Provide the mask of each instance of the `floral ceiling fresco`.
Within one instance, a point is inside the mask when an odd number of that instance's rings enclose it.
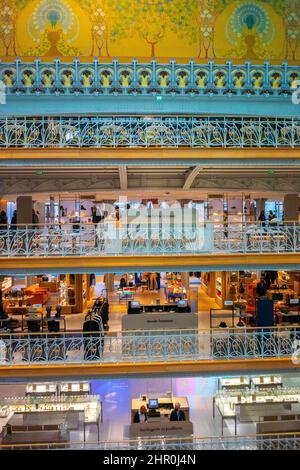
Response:
[[[300,63],[300,0],[94,0],[0,0],[0,58],[7,61],[17,56],[23,59],[37,57],[50,60],[57,57],[64,57],[85,59],[97,57],[102,60],[110,60],[114,58],[127,60],[133,58],[148,61],[151,57],[161,61],[174,58],[178,61],[185,61],[190,58],[200,61],[212,60],[223,61],[230,59],[236,62],[252,61],[257,62],[268,60],[275,63],[286,59],[291,63]]]

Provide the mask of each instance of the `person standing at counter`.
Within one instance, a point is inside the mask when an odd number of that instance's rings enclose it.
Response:
[[[143,404],[140,408],[140,411],[136,411],[133,422],[136,423],[140,423],[147,422],[148,420],[148,416],[146,407]]]
[[[175,407],[172,411],[170,415],[170,421],[185,421],[185,413],[180,408],[180,403],[175,403]]]

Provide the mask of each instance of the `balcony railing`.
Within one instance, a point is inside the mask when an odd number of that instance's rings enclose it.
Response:
[[[283,327],[261,328],[254,327],[236,328],[217,328],[209,330],[197,330],[189,329],[177,330],[145,331],[138,330],[132,331],[83,333],[78,331],[59,333],[0,333],[0,365],[9,367],[18,365],[83,364],[114,364],[147,362],[151,363],[164,362],[174,362],[208,360],[248,360],[258,358],[291,358],[291,367],[300,362],[300,326],[298,327]]]
[[[133,148],[145,148],[152,147],[175,148],[185,147],[196,148],[221,148],[300,147],[300,118],[241,117],[199,116],[157,116],[153,117],[131,116],[110,116],[92,115],[90,116],[58,116],[12,117],[0,118],[0,148],[118,148],[122,147]]]
[[[17,444],[0,444],[0,450],[15,450],[60,449],[58,448],[77,450],[83,449],[88,450],[156,450],[175,451],[186,450],[190,451],[195,450],[300,450],[300,437],[299,433],[286,433],[284,434],[258,435],[231,437],[192,437],[176,437],[172,438],[164,437],[131,440],[115,441],[91,441],[81,442],[59,443]],[[191,455],[191,463],[194,456]],[[177,461],[173,460],[174,466]]]
[[[120,256],[137,255],[174,254],[178,255],[207,253],[212,254],[255,253],[300,253],[300,226],[298,222],[287,222],[283,224],[274,224],[266,226],[260,223],[244,223],[228,224],[209,222],[198,223],[197,225],[141,224],[137,222],[121,226],[112,221],[96,224],[83,224],[77,223],[69,224],[35,225],[13,225],[0,227],[0,257],[6,258],[11,257],[83,256],[103,256],[116,255]]]
[[[292,66],[285,62],[280,65],[271,65],[268,61],[260,65],[249,62],[242,64],[233,64],[230,60],[225,64],[217,64],[211,61],[206,64],[199,64],[192,61],[185,64],[180,64],[173,60],[166,64],[159,63],[154,60],[148,63],[139,63],[136,59],[129,63],[121,63],[117,60],[107,63],[101,63],[97,60],[90,62],[82,62],[77,59],[70,63],[62,62],[58,59],[51,62],[44,62],[39,59],[29,62],[23,62],[19,58],[15,62],[9,63],[4,62],[0,64],[0,78],[6,86],[9,95],[69,95],[73,96],[88,95],[138,95],[221,96],[225,95],[234,96],[248,95],[265,96],[271,95],[278,96],[286,96],[290,94],[294,81],[300,79],[300,66]]]

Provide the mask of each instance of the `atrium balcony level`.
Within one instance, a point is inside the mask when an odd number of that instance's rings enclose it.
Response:
[[[41,262],[46,264],[48,268],[54,268],[58,262],[60,269],[74,267],[76,273],[84,260],[86,268],[94,269],[101,266],[114,270],[122,265],[132,267],[141,262],[147,268],[171,264],[187,268],[208,262],[216,268],[216,264],[247,264],[251,263],[266,264],[297,263],[300,255],[300,226],[298,222],[277,223],[266,225],[260,222],[237,223],[203,222],[191,225],[143,223],[138,218],[130,223],[124,224],[114,221],[106,221],[97,224],[87,223],[32,225],[12,225],[2,226],[0,230],[0,265],[3,271],[8,272],[10,267],[14,270],[18,268],[42,268]]]

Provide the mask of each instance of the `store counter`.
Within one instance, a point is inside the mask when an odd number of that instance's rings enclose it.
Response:
[[[213,397],[213,418],[215,418],[215,409],[217,409],[221,417],[222,429],[223,436],[224,420],[234,420],[235,428],[235,435],[237,435],[237,421],[242,422],[252,422],[259,421],[259,416],[268,416],[268,414],[272,416],[283,414],[289,410],[300,414],[299,402],[300,400],[300,391],[293,389],[272,388],[274,389],[258,390],[230,391],[226,392],[222,391]]]
[[[90,395],[91,393],[91,386],[89,382],[79,382],[73,383],[67,382],[65,383],[61,383],[60,386],[60,394],[63,395],[70,396],[74,395],[78,396],[81,395]]]
[[[174,408],[175,403],[180,403],[180,408],[185,414],[186,421],[190,420],[189,419],[189,405],[187,397],[158,397],[158,403],[159,407],[157,411],[161,412],[160,413],[160,417],[156,418],[149,418],[149,422],[156,421],[168,421],[170,417],[171,412]],[[148,406],[148,397],[145,401],[141,398],[133,398],[131,402],[131,420],[133,424],[133,422],[135,413],[140,410],[141,406]]]
[[[250,388],[250,379],[249,377],[245,377],[241,376],[243,377],[237,377],[219,378],[218,381],[218,390],[228,390],[233,389],[231,390],[245,389]]]
[[[0,435],[2,434],[3,428],[5,428],[9,421],[10,421],[14,414],[14,412],[11,412],[7,411],[7,413],[3,412],[0,415]]]
[[[193,433],[193,424],[189,421],[182,421],[178,422],[174,421],[172,422],[166,420],[162,421],[149,421],[145,423],[131,423],[129,430],[129,438],[148,437],[164,436],[168,437],[179,436],[191,436]]]
[[[68,411],[64,411],[38,412],[18,413],[14,414],[8,423],[12,431],[32,431],[30,430],[41,431],[55,429],[55,426],[58,430],[60,424],[65,423],[68,430],[75,430],[79,429],[80,424],[83,420],[83,411],[76,411],[70,410]]]
[[[57,385],[56,383],[52,383],[46,384],[48,383],[42,384],[37,383],[33,383],[31,384],[27,384],[26,389],[26,393],[25,391],[26,396],[44,396],[42,397],[51,396],[56,396],[57,394]]]
[[[50,431],[38,432],[34,431],[28,432],[17,432],[10,435],[6,435],[2,440],[2,444],[8,445],[23,444],[33,444],[64,443],[68,443],[70,440],[70,436],[68,430],[62,435],[58,429],[57,431]]]
[[[171,303],[159,305],[157,304],[145,305],[141,305],[138,307],[133,308],[130,302],[129,304],[127,313],[130,314],[153,313],[190,313],[191,311],[191,307],[187,304],[184,306],[179,305],[176,303]]]
[[[168,312],[165,313],[161,312],[156,313],[143,313],[135,315],[126,315],[122,316],[122,331],[129,330],[150,330],[173,329],[198,329],[198,315],[193,313],[176,313],[176,314]]]
[[[282,377],[280,376],[271,375],[269,376],[264,376],[252,377],[251,379],[252,385],[253,383],[254,388],[260,389],[261,388],[270,388],[283,387]]]

